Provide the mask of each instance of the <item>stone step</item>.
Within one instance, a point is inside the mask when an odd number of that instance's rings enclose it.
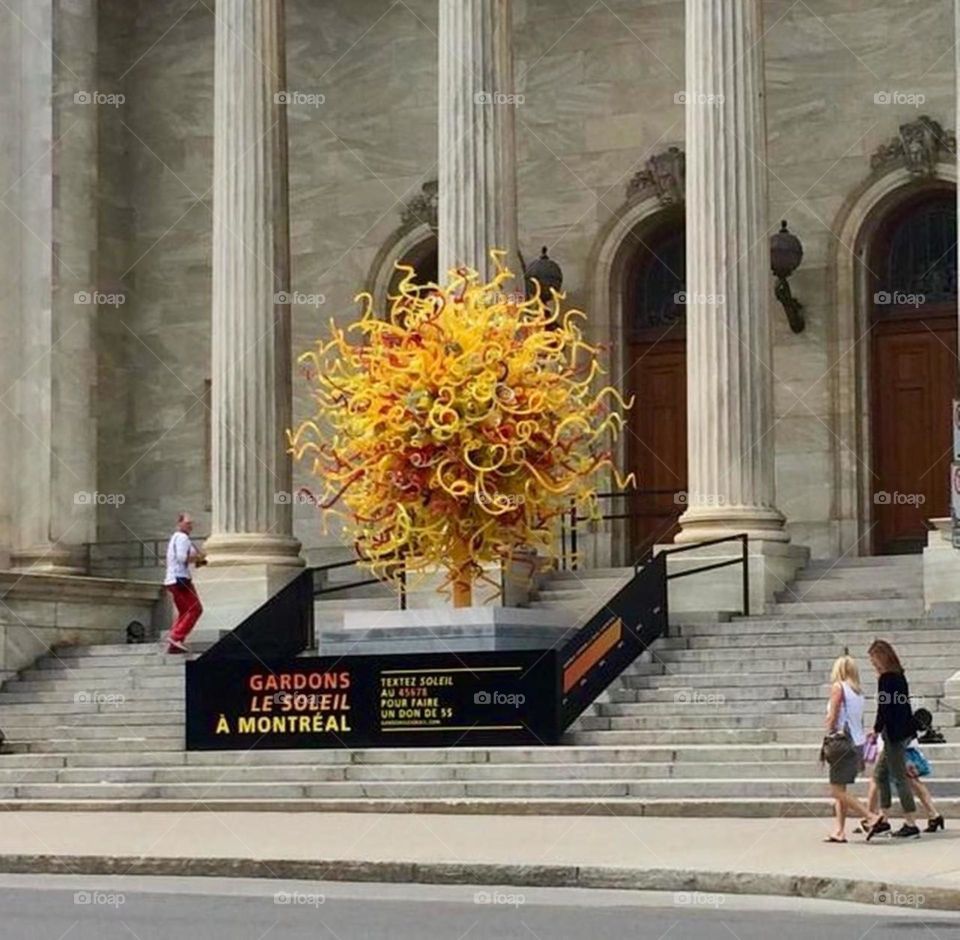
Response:
[[[815,559],[810,561],[803,570],[809,572],[820,570],[879,569],[922,570],[922,558],[918,555],[871,555],[867,556],[846,556],[840,559]]]
[[[0,786],[33,783],[104,784],[250,784],[291,783],[303,785],[331,782],[368,783],[458,781],[554,782],[676,780],[729,781],[732,795],[739,781],[753,779],[800,780],[821,776],[821,769],[813,754],[809,760],[784,762],[694,762],[682,763],[658,762],[636,763],[491,764],[487,763],[269,765],[250,767],[245,766],[89,767],[7,769],[0,766]],[[937,779],[960,778],[960,760],[938,760],[936,764]]]
[[[125,662],[122,657],[112,657],[109,663],[101,662],[106,658],[75,661],[71,660],[61,661],[45,658],[40,660],[31,668],[20,672],[20,678],[26,681],[50,681],[64,679],[111,679],[132,676],[155,677],[181,677],[184,673],[183,657],[169,657],[170,663],[160,661],[160,657],[144,658],[138,662]],[[111,662],[115,659],[121,662]]]
[[[77,691],[106,693],[113,692],[156,690],[178,690],[182,692],[185,686],[185,674],[182,669],[178,674],[155,676],[136,673],[111,677],[73,675],[49,678],[50,671],[32,670],[41,673],[45,677],[37,679],[22,677],[5,685],[3,692],[11,693],[48,692],[52,691],[71,692]]]
[[[0,694],[0,715],[5,714],[7,709],[12,707],[51,704],[85,705],[92,703],[102,708],[127,708],[140,711],[142,706],[152,703],[163,704],[182,703],[184,696],[182,681],[179,686],[139,689],[126,689],[116,686],[109,686],[97,690],[84,688],[62,691],[21,691],[15,688],[6,687]]]
[[[800,728],[808,729],[812,739],[822,734],[823,715],[809,709],[795,712],[770,709],[760,718],[754,710],[714,704],[702,705],[690,705],[659,703],[601,703],[596,704],[593,711],[578,719],[578,728],[585,730],[692,730],[738,728],[747,729],[760,727],[765,730],[792,729]],[[933,715],[934,726],[947,728],[954,727],[957,719],[956,712],[935,711],[936,702],[926,701],[926,705]],[[871,718],[868,712],[867,721]]]
[[[189,783],[31,783],[0,785],[0,800],[83,800],[180,799],[189,800],[264,799],[456,799],[460,798],[517,799],[630,797],[644,799],[798,799],[822,797],[826,789],[825,775],[812,775],[801,778],[758,778],[748,779],[682,778],[631,780],[609,779],[584,780],[394,781],[321,781],[302,783],[227,783],[220,781]],[[960,778],[939,777],[936,784],[938,797],[960,798]]]
[[[0,802],[0,812],[8,809],[41,812],[99,812],[103,811],[184,812],[196,811],[233,812],[411,813],[434,814],[585,816],[598,813],[616,816],[765,818],[830,817],[833,812],[833,801],[821,796],[803,798],[692,798],[688,799],[617,797],[577,799],[535,797],[522,799],[491,798],[447,799],[426,798],[294,799],[255,798],[223,799],[208,794],[201,802],[193,799],[79,799],[23,800]],[[949,819],[960,815],[960,799],[938,797],[937,805]]]
[[[773,650],[779,647],[791,647],[810,650],[814,652],[836,650],[836,656],[849,649],[858,657],[865,658],[868,645],[878,637],[882,637],[902,651],[909,649],[917,650],[922,655],[930,655],[937,649],[950,649],[950,644],[957,642],[957,630],[942,629],[910,632],[865,630],[854,632],[845,630],[832,633],[824,631],[763,635],[762,647]],[[728,636],[713,635],[675,638],[686,643],[690,649],[718,649],[723,650],[758,649],[761,645],[755,632]],[[676,644],[668,644],[667,648],[678,648]]]
[[[792,697],[794,688],[804,697],[813,689],[819,694],[826,695],[831,686],[828,669],[802,670],[757,668],[744,672],[735,671],[736,666],[728,661],[714,667],[716,671],[680,672],[689,665],[682,660],[663,667],[666,671],[652,675],[647,667],[638,671],[631,669],[622,673],[617,684],[626,689],[656,689],[745,690],[755,688],[777,687],[789,689]],[[910,693],[931,694],[942,691],[943,682],[960,668],[960,656],[956,663],[942,662],[939,668],[910,669],[909,680]],[[874,677],[869,675],[863,693],[869,698],[874,696],[876,685]],[[655,664],[643,664],[648,667]]]
[[[34,713],[39,715],[44,714],[106,714],[119,711],[118,706],[105,703],[94,703],[74,702],[72,693],[67,693],[70,702],[14,702],[0,706],[0,726],[6,716],[14,716]],[[184,709],[183,696],[167,699],[161,699],[151,696],[135,702],[128,702],[125,711],[131,713],[165,713],[182,714]],[[30,693],[35,696],[40,693]]]
[[[569,745],[531,748],[451,749],[370,749],[353,751],[337,749],[298,750],[252,750],[236,752],[189,752],[147,751],[128,754],[98,751],[41,754],[23,753],[0,755],[0,768],[42,769],[67,767],[106,768],[184,766],[229,768],[302,765],[313,766],[396,765],[401,766],[455,764],[471,764],[505,766],[546,764],[574,768],[582,764],[627,764],[670,763],[687,765],[735,763],[744,764],[817,763],[819,740],[812,741],[808,737],[798,743],[752,743],[680,744]],[[923,745],[924,754],[940,769],[946,762],[960,761],[960,744]]]
[[[624,672],[625,676],[640,674],[651,676],[682,673],[703,678],[714,672],[725,674],[732,672],[731,660],[753,675],[790,673],[792,682],[804,674],[828,676],[839,651],[826,656],[806,656],[803,650],[788,656],[782,654],[783,647],[773,650],[764,648],[754,651],[738,650],[736,655],[721,657],[718,651],[661,649],[658,644],[654,649],[655,660],[650,662],[636,662]],[[925,673],[928,678],[954,667],[941,655],[915,655],[912,649],[908,661],[910,678]],[[873,677],[867,673],[860,678],[871,684]],[[861,654],[862,666],[866,669],[866,657]]]
[[[632,567],[602,567],[595,568],[572,570],[558,570],[550,573],[548,583],[568,581],[586,582],[597,581],[619,581],[631,578],[634,572]]]
[[[849,632],[873,632],[881,636],[893,631],[915,636],[929,630],[956,630],[960,623],[957,618],[941,617],[911,618],[859,617],[827,618],[820,620],[807,617],[799,623],[788,618],[765,615],[746,619],[736,618],[729,623],[706,622],[688,623],[672,623],[669,628],[669,636],[706,636],[711,635],[734,636],[751,634],[757,636],[780,636],[801,631],[805,634],[825,633],[830,634]]]
[[[922,585],[893,586],[877,587],[838,584],[826,581],[815,581],[793,586],[776,593],[775,597],[779,605],[785,603],[809,604],[815,602],[843,602],[857,600],[869,602],[884,600],[910,600],[918,603],[922,602]]]
[[[94,745],[98,753],[110,752],[117,754],[125,754],[138,752],[149,753],[167,751],[182,753],[184,748],[184,735],[148,737],[139,738],[134,734],[127,738],[97,740],[93,746],[89,739],[63,738],[51,738],[42,740],[14,742],[11,746],[19,753],[44,754],[89,753]]]
[[[882,601],[858,600],[824,600],[784,602],[777,602],[769,605],[768,613],[775,615],[785,615],[791,618],[818,618],[834,616],[848,616],[852,614],[867,616],[874,614],[888,617],[897,614],[907,617],[920,617],[923,611],[922,601],[913,599],[891,599]]]
[[[689,676],[670,675],[660,676],[621,676],[617,688],[638,695],[634,702],[657,702],[672,701],[676,693],[695,692],[706,694],[721,693],[731,702],[759,702],[783,700],[796,701],[814,701],[823,706],[830,691],[830,682],[824,682],[821,674],[804,673],[798,680],[784,674],[735,676],[731,675]],[[943,695],[944,678],[949,678],[952,673],[948,668],[937,677],[930,679],[910,673],[910,698],[924,698]],[[868,706],[876,701],[876,688],[872,683],[863,690]]]

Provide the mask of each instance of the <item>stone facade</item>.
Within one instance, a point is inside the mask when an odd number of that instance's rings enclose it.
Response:
[[[79,116],[81,134],[96,133],[96,148],[66,147],[59,151],[58,224],[89,268],[77,276],[91,288],[123,295],[122,305],[70,310],[94,339],[95,365],[72,347],[58,379],[91,391],[90,418],[78,401],[57,453],[75,455],[83,482],[66,486],[124,498],[96,506],[96,536],[102,540],[162,536],[180,507],[195,512],[198,532],[209,532],[214,25],[211,3],[133,0],[49,1],[58,24],[97,23],[80,61],[96,69],[98,91],[124,95],[124,104],[74,110],[67,85],[87,78],[58,77],[59,121]],[[863,352],[856,343],[853,275],[841,237],[876,181],[903,169],[871,168],[871,155],[897,135],[899,125],[925,114],[954,130],[954,4],[949,0],[765,0],[763,7],[769,233],[785,218],[804,242],[805,258],[791,285],[805,306],[806,331],[793,335],[770,287],[768,300],[773,333],[776,499],[793,541],[822,557],[863,551]],[[382,261],[431,231],[401,223],[403,206],[438,175],[438,1],[286,0],[289,129],[292,333],[294,355],[311,343],[330,317],[351,317],[357,290],[383,280]],[[622,350],[614,260],[630,226],[659,208],[655,194],[627,202],[627,186],[653,155],[684,144],[684,3],[680,0],[513,0],[514,34],[516,117],[519,245],[530,260],[544,243],[563,267],[569,301],[590,311],[595,335]],[[4,250],[0,324],[14,336],[29,322],[11,252]],[[308,505],[294,506],[294,533],[315,558],[335,539],[323,534]],[[18,511],[8,476],[0,488],[0,543],[18,545]],[[24,108],[7,81],[0,83],[0,112],[10,120]],[[22,425],[4,408],[0,420],[5,449],[21,439]],[[0,140],[3,181],[22,158],[6,133]],[[23,356],[3,348],[3,387],[11,385]],[[1,234],[5,248],[30,239],[9,216]],[[306,387],[294,374],[294,417],[308,414]],[[92,539],[93,524],[82,521],[67,541]],[[83,201],[95,181],[98,203]],[[309,482],[298,468],[293,487]],[[937,172],[956,175],[946,160]],[[17,41],[0,28],[3,44]],[[614,381],[624,367],[614,358]],[[4,70],[18,67],[3,55]]]

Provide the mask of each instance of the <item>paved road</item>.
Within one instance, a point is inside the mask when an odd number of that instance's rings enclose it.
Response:
[[[95,878],[0,875],[0,939],[5,940],[156,940],[167,937],[179,940],[409,940],[497,940],[661,940],[770,940],[864,940],[920,940],[960,940],[960,915],[895,910],[884,904],[870,906],[741,897],[575,890],[332,884],[204,879]]]

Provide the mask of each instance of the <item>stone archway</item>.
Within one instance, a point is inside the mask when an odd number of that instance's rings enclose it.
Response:
[[[589,292],[590,337],[608,348],[609,381],[627,397],[634,391],[633,373],[636,368],[628,327],[630,317],[628,284],[630,268],[640,253],[673,223],[683,218],[682,197],[682,153],[672,147],[663,158],[680,162],[679,172],[658,174],[652,171],[660,168],[655,157],[631,182],[627,189],[627,199],[599,233],[589,258],[588,268],[592,273]],[[598,563],[629,563],[633,561],[631,545],[637,533],[631,533],[630,520],[618,520],[603,526],[594,549]],[[625,432],[618,441],[616,458],[619,467],[629,469],[632,457],[629,433]],[[626,499],[604,507],[603,512],[621,513],[626,507]]]
[[[837,312],[830,339],[832,348],[831,387],[837,444],[834,451],[835,502],[833,516],[838,526],[838,554],[869,554],[874,515],[871,455],[875,437],[870,406],[873,375],[869,343],[872,276],[869,267],[869,254],[882,224],[892,210],[927,187],[957,182],[957,169],[954,161],[941,158],[930,162],[922,173],[908,164],[902,159],[878,165],[875,157],[875,174],[852,196],[832,227],[835,240],[832,256],[832,308]]]

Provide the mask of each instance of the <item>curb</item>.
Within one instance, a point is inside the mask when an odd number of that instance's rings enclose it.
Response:
[[[960,911],[960,889],[821,876],[752,872],[717,872],[679,869],[650,869],[601,866],[519,865],[488,863],[422,863],[395,861],[330,860],[326,861],[270,859],[23,854],[0,856],[0,873],[124,876],[195,876],[345,882],[366,882],[527,887],[557,887],[677,892],[677,906],[697,904],[697,899],[682,896],[696,893],[776,896],[886,905],[917,909]]]

